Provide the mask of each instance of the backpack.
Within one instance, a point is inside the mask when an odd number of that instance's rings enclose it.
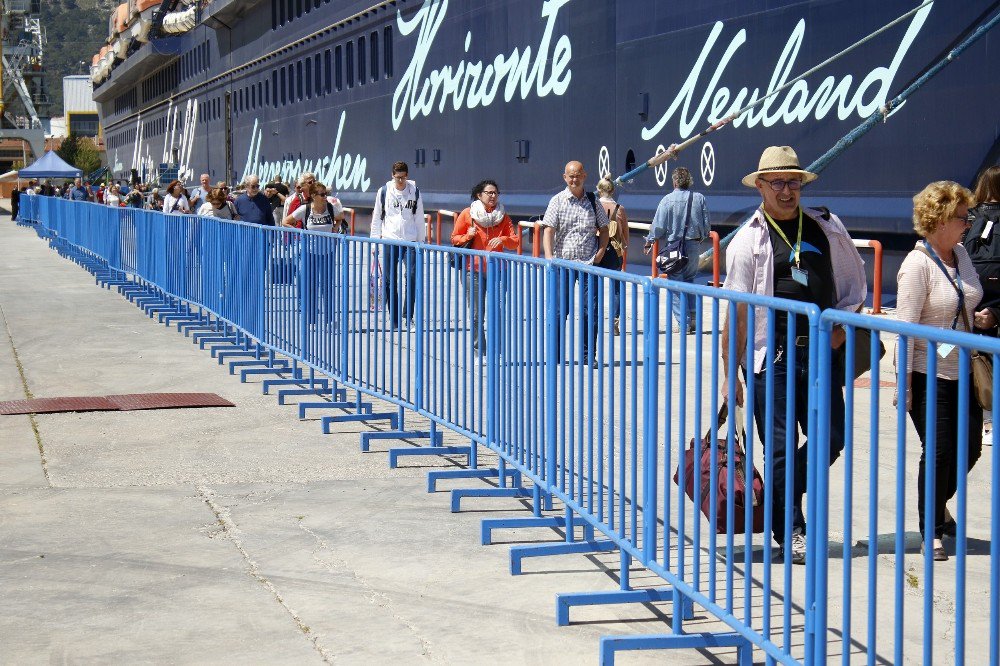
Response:
[[[384,221],[386,212],[386,196],[385,185],[379,189],[378,195],[381,208],[381,220]],[[416,193],[414,201],[420,201],[420,192],[419,187],[415,187]]]

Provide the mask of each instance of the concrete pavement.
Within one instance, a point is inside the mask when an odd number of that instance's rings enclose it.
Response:
[[[410,462],[389,471],[384,452],[359,453],[358,434],[370,426],[353,423],[325,436],[316,421],[297,421],[293,406],[280,406],[254,384],[241,384],[178,332],[154,323],[118,294],[97,288],[91,275],[53,252],[29,230],[15,227],[5,215],[0,226],[0,399],[142,392],[215,392],[236,403],[237,407],[0,417],[0,661],[7,663],[488,663],[596,663],[600,635],[663,632],[667,609],[638,605],[579,610],[569,628],[555,626],[554,599],[556,592],[615,589],[616,554],[548,558],[530,563],[522,577],[509,576],[506,545],[479,546],[479,520],[487,516],[527,515],[514,500],[479,501],[461,514],[449,514],[447,493],[426,494],[424,465],[448,465],[447,461]],[[676,663],[713,663],[718,658],[691,652],[670,653]],[[622,664],[663,660],[663,652],[624,655]],[[555,532],[535,532],[533,538],[559,540]],[[732,651],[719,651],[718,660],[732,661]]]

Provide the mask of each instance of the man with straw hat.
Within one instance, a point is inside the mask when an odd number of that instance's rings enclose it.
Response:
[[[727,250],[725,289],[817,304],[820,309],[835,308],[855,311],[865,302],[866,282],[863,263],[842,221],[827,210],[800,207],[801,187],[815,180],[817,175],[801,168],[795,151],[789,146],[772,146],[763,151],[758,169],[742,179],[743,184],[758,190],[763,203],[737,233]],[[799,429],[808,432],[809,358],[808,320],[802,316],[792,317],[793,330],[789,330],[789,316],[780,310],[776,312],[774,337],[769,337],[766,308],[756,308],[752,359],[744,365],[747,330],[747,306],[737,305],[736,330],[736,359],[728,359],[728,343],[731,326],[727,319],[723,332],[724,388],[727,397],[731,380],[738,405],[743,405],[743,393],[737,370],[742,364],[745,376],[752,379],[754,414],[758,433],[772,470],[771,484],[772,530],[775,541],[785,546],[786,524],[785,470],[791,466],[794,480],[791,513],[791,562],[804,565],[806,555],[805,522],[801,501],[806,489],[807,443],[799,448]],[[834,367],[835,389],[831,391],[830,418],[830,465],[836,460],[844,446],[844,399],[841,389],[844,377],[843,367]],[[766,421],[767,381],[770,372],[775,399],[770,422]],[[844,330],[834,329],[831,345],[837,350],[844,343]],[[790,362],[794,356],[792,391],[785,395]],[[794,401],[794,423],[786,423],[786,406]],[[791,429],[791,458],[786,460],[786,427]],[[839,355],[834,355],[834,363],[843,366]]]

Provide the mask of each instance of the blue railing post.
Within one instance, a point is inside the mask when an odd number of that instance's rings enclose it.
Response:
[[[830,409],[833,377],[831,339],[832,325],[829,320],[821,319],[819,323],[818,350],[818,363],[811,363],[809,368],[810,380],[814,377],[818,378],[818,391],[810,391],[810,395],[817,393],[816,402],[815,418],[810,418],[808,441],[807,477],[816,481],[807,493],[809,510],[811,518],[807,539],[812,541],[811,546],[807,551],[807,581],[812,581],[811,587],[807,582],[807,609],[814,609],[812,630],[807,626],[807,642],[812,636],[815,648],[812,662],[820,666],[826,663],[827,604],[824,596],[815,604],[815,590],[827,590],[827,565],[829,541],[829,492],[828,488],[830,452]],[[813,343],[816,321],[810,317],[810,347]],[[814,591],[811,602],[809,596],[810,588]],[[850,603],[850,599],[845,599],[845,604]]]
[[[659,290],[647,282],[644,286],[644,300],[645,304],[643,322],[645,335],[643,353],[644,382],[643,413],[644,422],[643,435],[644,474],[642,495],[643,527],[642,551],[645,563],[655,561],[657,551],[657,447],[658,371],[657,358],[659,331]],[[671,325],[668,319],[667,326]]]
[[[559,351],[557,339],[557,327],[561,325],[561,316],[557,305],[559,296],[559,270],[550,262],[545,268],[545,278],[546,300],[550,305],[544,312],[546,344],[544,389],[545,411],[545,480],[549,486],[545,491],[550,492],[559,488],[557,466],[557,388]]]

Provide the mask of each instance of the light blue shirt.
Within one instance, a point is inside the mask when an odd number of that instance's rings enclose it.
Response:
[[[657,207],[650,232],[645,241],[651,243],[657,240],[668,243],[680,238],[683,233],[687,208],[688,196],[692,196],[690,218],[688,222],[686,239],[703,239],[707,237],[710,231],[710,219],[705,198],[702,194],[688,190],[674,189],[661,200]]]

